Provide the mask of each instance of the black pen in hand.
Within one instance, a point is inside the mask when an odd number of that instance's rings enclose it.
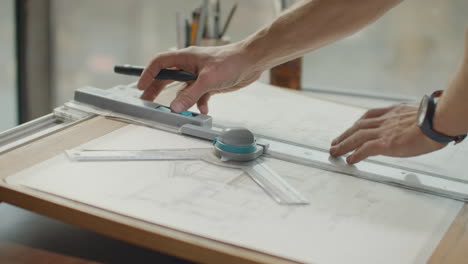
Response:
[[[167,80],[182,81],[184,82],[189,81],[193,81],[197,79],[197,76],[189,72],[181,70],[163,69],[153,78],[161,80]],[[144,68],[140,66],[134,66],[127,64],[123,65],[118,65],[114,66],[114,72],[120,74],[139,76],[143,73]]]

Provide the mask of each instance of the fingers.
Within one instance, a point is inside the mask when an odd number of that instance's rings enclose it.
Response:
[[[379,135],[380,131],[379,129],[362,129],[354,133],[345,139],[340,143],[330,149],[330,154],[333,156],[340,156],[345,154],[358,148],[362,145],[369,141],[376,139]]]
[[[382,140],[378,139],[374,140],[372,140],[365,143],[360,147],[351,155],[346,158],[347,163],[350,164],[354,164],[359,162],[371,156],[374,156],[384,154],[387,149],[386,145],[385,144]]]
[[[172,80],[157,80],[153,79],[151,85],[146,89],[145,90],[141,96],[141,99],[152,101],[157,97],[164,88],[164,87],[173,82]]]
[[[184,53],[180,52],[166,52],[168,53],[163,53],[156,56],[152,59],[143,72],[139,80],[137,85],[138,89],[143,90],[150,88],[153,82],[155,76],[159,73],[161,69],[175,67],[184,69],[183,65],[186,60]]]
[[[367,111],[366,112],[361,118],[361,119],[376,118],[381,116],[392,110],[395,106],[390,106],[388,107],[371,109]]]
[[[208,106],[208,102],[211,96],[211,93],[206,93],[198,100],[197,105],[198,108],[201,114],[208,114],[209,111]]]
[[[210,86],[206,80],[203,76],[199,76],[199,78],[192,84],[187,86],[184,90],[180,91],[176,97],[171,104],[170,108],[175,112],[179,113],[188,109],[201,99],[200,98],[207,92],[207,90]],[[204,98],[206,102],[207,104],[208,98]]]
[[[348,137],[353,134],[360,129],[374,128],[380,126],[383,120],[383,119],[378,118],[392,110],[396,106],[390,106],[390,107],[370,109],[359,119],[355,122],[353,126],[348,129],[338,137],[332,141],[331,145],[334,146],[338,144]]]
[[[362,129],[367,129],[379,127],[383,121],[383,119],[377,118],[371,118],[367,119],[360,119],[356,121],[354,125],[348,129],[343,133],[335,139],[334,139],[330,145],[335,146],[339,144],[344,140],[352,135],[358,131]]]
[[[443,147],[439,145],[435,145],[427,139],[416,124],[417,107],[405,104],[400,104],[386,108],[374,109],[369,111],[349,129],[332,142],[332,146],[329,153],[333,156],[339,156],[354,151],[346,160],[350,164],[354,164],[363,160],[370,156],[381,155],[396,157],[407,157],[419,155],[430,152]]]

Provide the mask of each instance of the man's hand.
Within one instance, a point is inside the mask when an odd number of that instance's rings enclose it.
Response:
[[[150,100],[154,100],[165,86],[171,81],[156,80],[152,78],[162,69],[167,68],[175,68],[184,70],[198,75],[197,81],[188,82],[186,87],[180,91],[170,106],[173,111],[178,112],[185,111],[196,103],[201,113],[208,114],[208,100],[213,94],[235,90],[244,87],[258,79],[263,70],[254,68],[255,63],[249,62],[247,53],[240,43],[217,47],[190,47],[178,51],[159,54],[153,58],[143,73],[138,83],[138,88],[144,91],[141,99]]]
[[[329,153],[333,156],[340,156],[352,151],[355,151],[350,155],[346,159],[349,164],[353,164],[363,160],[369,156],[382,155],[397,157],[408,157],[415,156],[427,153],[443,148],[445,145],[434,141],[425,136],[417,125],[416,120],[418,108],[416,106],[405,104],[400,104],[389,107],[369,110],[350,128],[334,140],[333,139]]]

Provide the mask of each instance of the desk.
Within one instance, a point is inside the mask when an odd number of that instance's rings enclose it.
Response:
[[[0,198],[8,202],[42,214],[46,214],[52,217],[114,238],[123,240],[152,249],[200,262],[211,263],[297,263],[292,261],[276,257],[247,248],[238,247],[176,230],[126,217],[69,200],[21,187],[8,186],[0,190]],[[126,124],[98,117],[79,124],[11,151],[0,157],[0,177],[5,177],[17,171],[30,166],[82,143],[115,130]],[[467,233],[468,212],[465,206],[451,226],[442,241],[434,252],[430,263],[462,263],[467,259],[468,231]]]

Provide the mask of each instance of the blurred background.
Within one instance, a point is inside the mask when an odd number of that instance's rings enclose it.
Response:
[[[145,65],[154,54],[176,46],[176,11],[187,17],[202,1],[172,0],[82,0],[78,1],[70,0],[0,0],[0,7],[0,121],[0,131],[45,114],[72,98],[73,90],[85,85],[107,88],[119,84],[132,82],[136,78],[114,75],[111,70],[115,63],[125,63]],[[307,55],[302,58],[301,90],[369,97],[409,100],[416,100],[426,93],[445,87],[459,62],[462,51],[464,30],[468,24],[468,0],[411,0],[405,1],[376,22],[365,29],[341,41]],[[272,21],[279,13],[278,0],[222,0],[221,21],[225,20],[231,7],[238,2],[237,11],[226,34],[232,42],[240,40]]]
[[[201,4],[200,0],[0,0],[0,132],[27,121],[48,114],[54,108],[71,99],[75,89],[88,85],[105,88],[137,81],[134,77],[115,75],[112,71],[114,64],[146,65],[155,53],[169,50],[177,46],[176,21],[176,11],[185,17],[190,17],[193,10]],[[406,100],[418,100],[423,95],[438,89],[444,89],[459,63],[462,53],[464,31],[468,24],[468,0],[406,0],[376,22],[352,36],[302,57],[299,77],[301,91],[319,96],[340,97],[348,103],[359,104],[366,99],[381,100],[386,103]],[[8,240],[67,254],[109,263],[129,263],[140,259],[152,263],[189,263],[97,235],[5,204],[0,204],[0,215],[7,216],[0,223],[0,241]],[[237,3],[237,10],[226,33],[231,42],[239,41],[267,24],[277,17],[285,0],[222,0],[221,23],[225,21],[232,6]],[[262,81],[269,82],[268,73]]]
[[[0,3],[0,69],[0,132],[17,124],[18,120],[18,114],[16,80],[15,46],[14,7],[13,0],[2,0]]]

